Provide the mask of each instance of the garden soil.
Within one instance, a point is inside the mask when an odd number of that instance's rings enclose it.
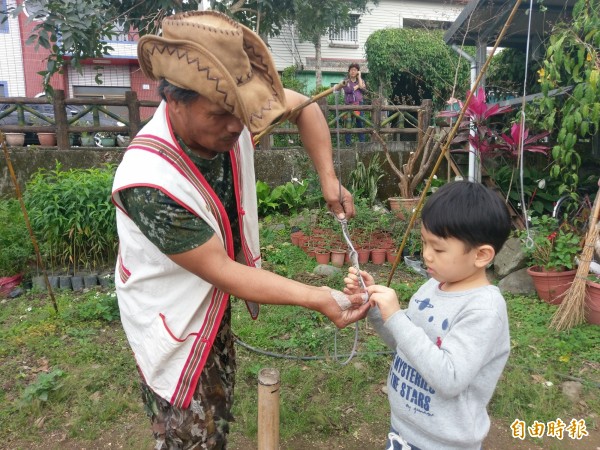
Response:
[[[63,433],[56,433],[47,436],[43,443],[37,443],[11,441],[8,448],[0,444],[0,449],[45,450],[111,450],[115,449],[134,450],[151,450],[153,446],[149,424],[140,401],[139,414],[131,415],[126,422],[117,424],[106,430],[104,434],[93,441],[70,439]],[[315,436],[299,437],[280,441],[280,449],[285,450],[384,450],[389,421],[389,412],[382,411],[380,423],[375,424],[359,423],[352,430],[321,440],[315,440]],[[487,450],[600,450],[600,430],[588,430],[589,435],[581,440],[566,438],[562,440],[546,437],[542,440],[522,440],[512,437],[510,424],[492,418],[491,428],[482,448]],[[228,450],[257,450],[257,440],[241,435],[233,423]],[[390,265],[378,266],[368,264],[363,267],[372,274],[377,282],[385,285],[390,269]],[[393,278],[394,282],[418,281],[423,279],[415,273],[406,273],[404,267],[399,267]],[[295,278],[310,284],[326,284],[326,278],[307,273]],[[385,395],[377,386],[378,395]]]

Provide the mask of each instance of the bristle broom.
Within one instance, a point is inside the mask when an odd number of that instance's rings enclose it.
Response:
[[[600,207],[600,191],[596,196],[583,249],[579,259],[579,263],[575,278],[570,287],[565,294],[561,303],[551,320],[550,327],[559,331],[568,330],[584,322],[585,320],[585,310],[586,282],[589,271],[590,264],[593,258],[595,244],[598,238],[599,233],[597,224]]]

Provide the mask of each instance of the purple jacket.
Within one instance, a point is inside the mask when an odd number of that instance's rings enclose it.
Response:
[[[343,88],[345,95],[344,101],[346,105],[353,104],[357,105],[363,103],[363,93],[361,89],[354,90],[354,86],[358,85],[358,81],[353,83],[350,79],[347,79],[347,84]]]

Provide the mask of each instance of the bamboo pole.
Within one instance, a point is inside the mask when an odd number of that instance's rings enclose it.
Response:
[[[258,134],[253,137],[253,140],[255,145],[259,142],[261,138],[269,133],[277,126],[287,120],[294,117],[300,110],[326,96],[332,93],[340,90],[347,84],[347,80],[342,80],[341,82],[334,86],[318,94],[307,99],[307,100],[293,108],[287,113],[283,115],[280,119],[270,125],[264,130]]]
[[[41,255],[38,244],[30,224],[29,217],[23,200],[18,182],[11,161],[6,142],[4,133],[0,130],[0,144],[2,147],[9,172],[14,185],[17,198],[18,199],[31,240],[36,256],[38,265],[42,271],[44,277],[44,281],[51,299],[55,312],[58,313],[58,306],[50,283],[47,274]]]
[[[279,450],[279,408],[280,386],[280,375],[278,370],[273,368],[264,368],[259,371],[258,378],[258,450]]]

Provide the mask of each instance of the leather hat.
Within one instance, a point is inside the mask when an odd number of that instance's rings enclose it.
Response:
[[[194,91],[218,104],[238,118],[254,133],[260,132],[282,115],[286,109],[285,97],[282,85],[269,51],[262,39],[250,29],[215,11],[192,11],[178,14],[165,18],[162,23],[162,36],[150,35],[143,36],[138,42],[138,55],[140,67],[146,76],[154,80],[164,78],[175,86]]]

